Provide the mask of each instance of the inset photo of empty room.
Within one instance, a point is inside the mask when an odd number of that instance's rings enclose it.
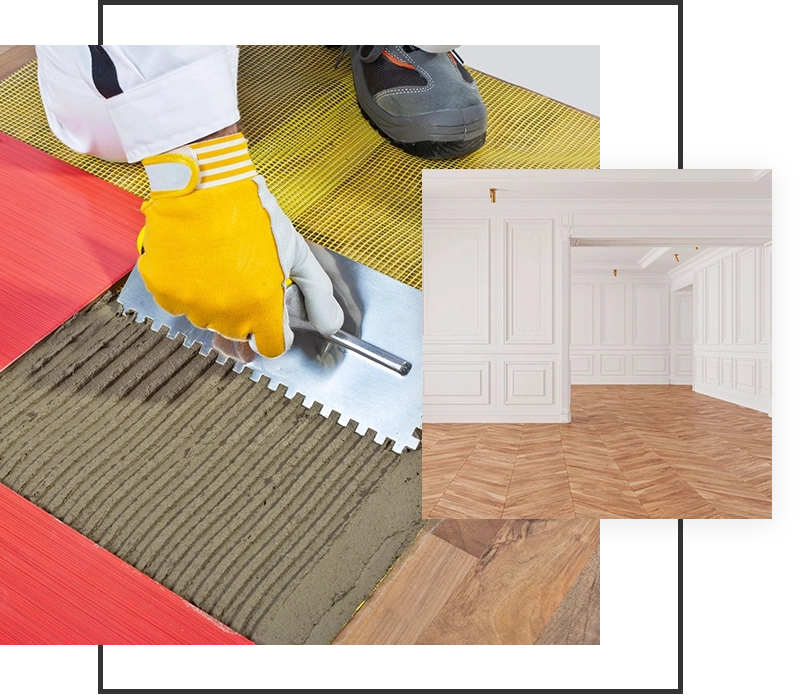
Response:
[[[423,171],[423,517],[428,518],[772,518],[772,482],[772,286],[771,171],[741,170]]]

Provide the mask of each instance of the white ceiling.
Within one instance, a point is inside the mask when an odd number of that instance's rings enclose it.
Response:
[[[771,199],[772,183],[771,170],[761,169],[699,170],[684,169],[639,170],[426,170],[422,171],[424,200],[449,199],[465,199],[488,200],[489,188],[497,188],[497,201],[525,199],[584,199],[595,200],[612,198],[633,200],[644,199]]]
[[[683,246],[651,248],[644,246],[629,246],[585,247],[571,247],[571,260],[573,269],[577,272],[588,271],[598,271],[611,272],[615,268],[623,272],[650,273],[666,273],[692,258],[706,247],[701,247],[698,251],[692,246]],[[675,260],[674,254],[678,254],[678,261]]]
[[[569,200],[707,200],[772,200],[772,172],[767,169],[720,169],[716,170],[690,169],[634,169],[628,170],[596,169],[592,170],[423,170],[422,181],[424,203],[439,200],[466,200],[489,201],[489,188],[496,188],[497,202],[546,199]],[[633,246],[573,246],[571,253],[572,267],[579,270],[621,271],[643,273],[665,273],[691,259],[696,252],[692,246],[665,247]],[[678,253],[679,263],[673,256]]]

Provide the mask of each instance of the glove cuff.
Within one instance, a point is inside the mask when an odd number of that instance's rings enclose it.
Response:
[[[197,189],[219,186],[254,177],[257,173],[248,151],[247,142],[241,133],[192,144],[167,153],[142,159],[151,187],[151,198],[175,197],[185,195]]]

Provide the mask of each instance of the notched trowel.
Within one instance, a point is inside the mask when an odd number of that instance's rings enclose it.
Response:
[[[303,393],[303,405],[309,408],[316,402],[321,404],[321,415],[328,417],[337,412],[339,424],[346,426],[352,420],[357,422],[357,434],[364,435],[370,430],[376,433],[373,440],[381,444],[390,438],[393,451],[400,453],[406,448],[416,449],[420,442],[416,435],[422,421],[421,321],[422,305],[421,292],[368,267],[310,242],[311,250],[332,280],[335,297],[343,308],[345,319],[342,329],[333,336],[323,337],[307,323],[303,297],[294,284],[286,290],[286,304],[295,336],[292,348],[277,358],[266,358],[257,354],[250,362],[235,361],[233,371],[251,370],[250,377],[254,382],[265,376],[272,391],[284,384],[288,399]],[[219,364],[228,358],[213,346],[217,333],[193,326],[185,316],[170,315],[157,305],[135,266],[118,299],[125,313],[135,313],[137,323],[152,319],[151,327],[155,332],[167,325],[169,338],[183,337],[186,348],[200,342],[202,356],[215,350]]]

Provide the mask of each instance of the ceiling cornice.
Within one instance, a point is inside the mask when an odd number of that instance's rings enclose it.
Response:
[[[572,261],[571,266],[572,272],[605,273],[611,273],[614,268],[620,271],[644,273],[641,265],[637,262],[596,261],[590,262],[576,262]],[[656,274],[661,275],[665,273],[652,271]]]
[[[721,247],[713,247],[697,252],[687,260],[683,261],[667,272],[673,278],[681,275],[688,270],[693,268],[700,264],[712,259],[718,255],[723,253],[726,249]]]
[[[423,174],[424,183],[454,181],[456,172],[462,181],[493,181],[514,183],[531,181],[544,182],[634,183],[695,182],[725,183],[732,182],[749,182],[756,181],[770,169],[719,169],[715,170],[701,169],[597,169],[593,170],[571,169],[552,170],[548,169],[511,170],[477,169],[450,170],[424,169]]]
[[[641,268],[644,269],[648,267],[670,250],[670,247],[655,247],[646,253],[638,262]]]

